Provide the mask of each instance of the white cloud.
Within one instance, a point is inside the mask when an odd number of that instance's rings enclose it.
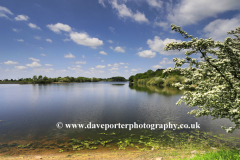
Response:
[[[21,42],[25,42],[24,41],[23,39],[17,39],[17,41]]]
[[[240,26],[240,15],[231,19],[218,19],[211,22],[206,26],[205,27],[203,30],[205,32],[205,36],[208,38],[210,37],[214,39],[214,40],[223,41],[225,38],[230,36],[231,35],[227,35],[227,32],[235,29]]]
[[[137,49],[138,51],[142,50],[142,47],[141,47]]]
[[[46,39],[46,41],[52,43],[52,40],[50,39]]]
[[[16,32],[20,31],[20,30],[16,28],[12,28],[14,32]]]
[[[86,64],[86,61],[76,61],[78,62],[74,62],[77,64]]]
[[[28,25],[30,28],[37,29],[41,30],[42,29],[35,24],[31,23],[28,24]]]
[[[128,7],[124,4],[119,4],[118,5],[117,0],[114,0],[110,1],[110,2],[112,6],[112,8],[116,9],[118,12],[118,16],[121,18],[130,18],[140,23],[143,22],[148,22],[148,20],[143,13],[141,13],[138,11],[135,12],[137,13],[134,13],[130,10],[132,9],[126,8]]]
[[[104,62],[104,60],[100,61],[103,62]]]
[[[104,3],[104,0],[98,0],[99,3],[104,7],[106,7]]]
[[[0,17],[4,17],[8,19],[11,19],[5,14],[9,14],[13,15],[13,13],[8,9],[6,7],[0,6]]]
[[[81,66],[79,65],[77,65],[74,67],[81,68]]]
[[[105,71],[99,71],[99,73],[105,73]]]
[[[161,8],[163,3],[161,0],[147,0],[148,4],[152,7],[159,8]]]
[[[70,34],[70,38],[76,43],[80,45],[89,46],[93,48],[95,48],[99,46],[103,45],[103,41],[98,39],[99,38],[90,38],[88,34],[86,33],[71,32]]]
[[[106,66],[110,67],[113,65],[109,64]]]
[[[71,40],[67,38],[62,40],[65,42],[69,41]]]
[[[16,66],[13,68],[18,69],[27,69],[27,67],[23,66]]]
[[[148,22],[148,19],[144,16],[146,15],[142,13],[141,14],[138,10],[137,13],[133,15],[133,17],[135,20],[136,21],[141,23],[142,22]]]
[[[173,51],[164,51],[164,47],[165,47],[167,43],[176,42],[183,42],[180,40],[166,38],[165,40],[160,39],[160,37],[156,36],[155,35],[154,40],[152,40],[148,39],[147,43],[151,49],[153,51],[158,52],[163,55],[173,55],[182,54],[183,52],[183,51],[181,52],[177,50]]]
[[[239,10],[240,6],[239,0],[210,0],[212,1],[206,0],[195,1],[193,0],[183,0],[178,4],[176,4],[171,13],[168,14],[167,18],[171,23],[182,26],[194,24],[206,18],[211,17],[216,17],[218,14],[226,12],[226,11]]]
[[[174,64],[173,60],[169,60],[168,58],[163,58],[163,60],[159,62],[161,65]]]
[[[126,64],[122,62],[118,64],[123,65]]]
[[[134,69],[130,70],[134,72],[135,71],[139,71],[137,69]]]
[[[37,36],[33,37],[38,40],[41,40],[41,37]]]
[[[158,65],[153,66],[151,67],[157,69],[158,68],[162,68],[162,66]]]
[[[40,47],[38,48],[43,50],[43,47]]]
[[[11,70],[7,69],[5,71],[7,72]]]
[[[83,54],[82,57],[82,58],[86,58]]]
[[[64,57],[67,58],[74,58],[76,57],[69,52],[69,54],[65,54]]]
[[[111,27],[108,27],[110,31],[114,33],[115,28],[114,30],[114,28],[110,26]]]
[[[41,60],[30,57],[29,59],[33,61],[38,62]]]
[[[125,70],[125,72],[128,72],[128,70]]]
[[[150,50],[143,50],[145,51],[138,52],[137,55],[141,56],[139,57],[148,58],[154,58],[156,56],[156,52],[154,52]]]
[[[54,66],[50,64],[49,64],[45,64],[45,66]]]
[[[78,64],[77,66],[79,67],[75,68],[68,67],[69,70],[73,70],[77,72],[83,72],[82,68],[81,70]]]
[[[39,55],[46,56],[45,54],[41,54]]]
[[[20,64],[18,62],[14,62],[9,60],[10,61],[4,62],[4,64],[9,65],[13,65]]]
[[[58,34],[62,33],[61,32],[61,31],[70,32],[72,30],[70,26],[66,24],[58,23],[54,24],[56,25],[50,24],[48,24],[47,27],[54,32]]]
[[[109,43],[113,43],[113,41],[111,40],[106,41]]]
[[[30,18],[26,15],[17,15],[19,16],[15,17],[15,20],[20,21],[26,21]]]
[[[107,53],[103,51],[98,52],[103,55],[107,55]]]
[[[165,30],[167,30],[171,28],[169,23],[167,22],[155,22],[154,24],[161,27]]]
[[[118,68],[114,67],[110,69],[109,70],[109,71],[120,70]]]
[[[128,66],[123,67],[126,68],[128,68]]]
[[[44,73],[45,72],[50,72],[55,70],[52,68],[37,68],[33,70],[35,71],[33,72],[40,72]]]
[[[129,63],[126,63],[126,65],[129,65]]]
[[[105,68],[107,66],[103,65],[97,65],[96,68]]]
[[[125,53],[125,51],[122,47],[118,46],[114,49],[115,50],[113,51]],[[112,47],[109,48],[113,49]]]
[[[41,63],[40,65],[38,62],[34,62],[30,64],[26,64],[26,66],[31,67],[41,67]]]
[[[113,67],[119,67],[119,64],[118,63],[114,63]]]

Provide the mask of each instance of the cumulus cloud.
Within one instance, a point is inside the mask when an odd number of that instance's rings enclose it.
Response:
[[[194,24],[206,18],[211,17],[216,17],[218,14],[226,12],[226,11],[239,10],[240,6],[239,0],[227,0],[229,1],[223,0],[210,0],[212,1],[206,0],[197,1],[189,0],[183,0],[178,4],[176,4],[174,8],[173,7],[172,12],[169,13],[167,17],[169,21],[170,22],[174,24],[182,26]]]
[[[106,66],[110,67],[113,65],[109,64]]]
[[[49,64],[45,64],[45,66],[54,66],[50,64]]]
[[[52,43],[52,40],[50,39],[46,39],[46,41]]]
[[[103,55],[107,55],[107,53],[103,51],[98,52]]]
[[[154,58],[156,56],[156,52],[154,52],[150,50],[143,50],[145,51],[138,52],[137,55],[141,56],[139,57],[148,58]]]
[[[131,18],[131,19],[136,21],[140,23],[144,22],[148,22],[148,20],[145,16],[145,14],[141,13],[138,11],[135,12],[137,13],[133,13],[125,4],[119,4],[118,5],[117,0],[114,0],[110,1],[110,2],[112,6],[112,8],[116,9],[118,12],[118,16],[121,18]]]
[[[214,40],[222,41],[227,37],[229,37],[229,35],[227,35],[227,32],[231,30],[235,30],[236,28],[240,26],[240,15],[231,19],[218,19],[211,22],[206,26],[205,26],[203,30],[205,33],[206,38],[212,37]]]
[[[159,65],[155,65],[151,67],[157,69],[159,68],[161,68],[163,67]]]
[[[44,54],[39,54],[42,56],[47,56]]]
[[[126,68],[128,68],[128,66],[123,67]]]
[[[162,65],[173,64],[174,64],[173,60],[172,59],[170,60],[167,58],[163,58],[162,61],[158,62]]]
[[[139,71],[137,69],[134,69],[130,70],[134,72],[135,71]]]
[[[33,37],[38,40],[41,40],[41,37],[37,36]]]
[[[6,14],[14,15],[13,14],[9,9],[5,8],[7,7],[0,6],[0,18],[3,17],[4,17],[11,20]]]
[[[61,31],[70,32],[72,30],[70,26],[66,24],[58,23],[54,24],[56,25],[50,24],[48,24],[47,27],[54,32],[58,34],[62,33],[61,32]]]
[[[119,67],[119,64],[118,63],[114,63],[113,66],[114,67]]]
[[[78,62],[74,62],[77,64],[86,64],[86,61],[76,61]]]
[[[26,64],[26,66],[31,67],[41,67],[41,63],[40,65],[38,62],[34,62],[30,64]]]
[[[16,62],[14,62],[9,60],[6,62],[4,62],[4,64],[9,65],[15,65],[20,63]]]
[[[36,24],[30,23],[27,25],[31,28],[41,30],[40,26],[39,28]]]
[[[98,0],[99,3],[104,7],[106,7],[104,3],[104,0]]]
[[[81,66],[79,65],[77,65],[74,67],[81,68]]]
[[[147,2],[151,7],[160,8],[162,7],[163,2],[160,0],[147,0]]]
[[[65,54],[64,57],[67,58],[74,58],[76,57],[69,52],[69,54]]]
[[[122,47],[118,46],[117,47],[116,46],[114,50],[111,46],[110,48],[115,51],[118,52],[126,53],[125,52],[125,51]]]
[[[99,38],[90,38],[88,34],[83,32],[81,33],[75,32],[71,32],[70,34],[70,38],[76,43],[80,45],[88,46],[94,48],[95,48],[99,46],[103,45],[103,41],[98,39]]]
[[[17,39],[17,41],[21,42],[25,42],[24,41],[23,39]]]
[[[111,27],[108,27],[110,31],[114,33],[115,28],[114,30],[114,28],[110,26]]]
[[[104,62],[104,60],[100,61],[103,62]]]
[[[20,30],[16,28],[12,28],[13,31],[16,32],[20,31]]]
[[[113,41],[111,40],[106,41],[109,43],[113,43]]]
[[[105,68],[107,66],[103,65],[97,65],[96,68]]]
[[[13,68],[18,69],[27,69],[27,67],[23,66],[16,66]]]
[[[86,58],[83,54],[82,57],[82,58]]]
[[[26,21],[30,18],[26,15],[17,15],[19,16],[15,17],[15,20],[20,21]]]
[[[184,52],[174,51],[164,51],[164,47],[165,47],[167,43],[176,42],[183,42],[180,40],[166,38],[165,40],[160,39],[160,37],[156,36],[155,35],[154,40],[152,40],[148,39],[147,44],[148,44],[150,49],[153,51],[158,52],[163,55],[174,55],[181,54]]]
[[[114,67],[110,69],[109,70],[109,71],[120,70],[118,68]]]
[[[30,57],[29,59],[33,61],[38,62],[41,60]]]
[[[155,22],[154,24],[157,26],[159,26],[163,28],[165,30],[167,30],[171,28],[169,23],[167,22]]]
[[[123,65],[126,64],[122,62],[118,64]]]

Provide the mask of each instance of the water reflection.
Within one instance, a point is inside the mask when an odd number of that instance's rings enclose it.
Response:
[[[174,95],[178,95],[183,94],[184,91],[182,91],[176,88],[165,87],[161,88],[163,87],[159,87],[154,85],[142,85],[138,84],[140,85],[129,85],[129,88],[132,89],[136,90],[137,91],[141,91],[146,92],[150,94],[154,93],[158,93],[160,94],[169,96]]]

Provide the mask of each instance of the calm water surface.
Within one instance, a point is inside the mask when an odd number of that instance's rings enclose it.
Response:
[[[13,84],[0,84],[0,142],[6,142],[14,140],[39,139],[43,137],[73,137],[76,135],[86,134],[91,134],[96,136],[97,132],[89,129],[68,129],[64,128],[60,129],[56,129],[56,122],[70,123],[77,123],[88,124],[89,122],[99,124],[110,124],[121,123],[125,124],[140,123],[152,123],[156,124],[167,123],[185,124],[200,123],[201,131],[225,134],[225,131],[219,126],[232,126],[231,122],[225,119],[213,120],[209,117],[196,118],[192,115],[187,114],[191,109],[183,104],[177,107],[176,103],[183,93],[175,89],[163,89],[152,86],[129,86],[127,82],[119,82],[125,85],[112,85],[120,83],[112,82],[99,82],[95,83],[73,83],[51,84],[44,85],[38,84],[29,84],[25,85]],[[240,133],[239,130],[234,132],[231,136],[239,137]],[[130,132],[126,128],[124,132]]]

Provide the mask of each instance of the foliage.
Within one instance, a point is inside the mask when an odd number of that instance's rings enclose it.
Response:
[[[207,39],[202,39],[195,38],[191,35],[189,35],[179,27],[172,24],[172,30],[178,32],[186,38],[192,39],[188,42],[184,41],[180,43],[175,42],[168,43],[164,49],[167,50],[176,50],[188,49],[185,53],[186,57],[182,59],[174,57],[175,67],[166,69],[163,73],[170,73],[173,71],[179,71],[187,78],[184,83],[178,83],[175,85],[181,89],[189,88],[192,84],[196,85],[195,91],[186,91],[177,104],[184,103],[190,107],[198,106],[199,110],[192,110],[189,114],[194,114],[198,117],[206,115],[211,115],[213,119],[220,118],[226,118],[233,122],[236,126],[227,128],[221,127],[228,132],[232,132],[239,127],[240,121],[240,69],[240,36],[239,38],[240,31],[240,27],[227,33],[235,36],[235,38],[227,37],[224,42],[215,41],[211,38]],[[204,60],[198,60],[195,58],[189,57],[194,54],[200,54],[200,57]],[[189,64],[188,68],[177,68],[187,63]]]

